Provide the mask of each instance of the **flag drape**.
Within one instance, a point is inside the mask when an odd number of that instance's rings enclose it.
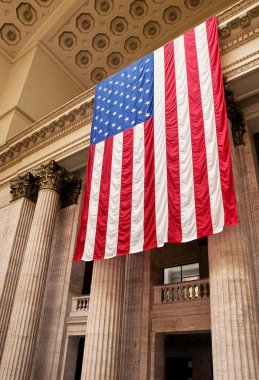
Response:
[[[232,226],[238,222],[234,192],[226,109],[220,62],[216,18],[212,18],[138,61],[96,86],[95,100],[84,197],[77,243],[74,260],[100,260],[163,246],[165,242],[184,242],[207,236],[222,231],[224,225]]]

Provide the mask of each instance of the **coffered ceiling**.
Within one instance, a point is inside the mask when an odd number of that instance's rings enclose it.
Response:
[[[81,83],[85,88],[89,88],[144,55],[157,48],[196,24],[236,2],[236,0],[223,1],[219,0],[110,0],[31,0],[24,2],[13,0],[0,0],[0,48],[12,59],[16,59],[34,44],[40,41]],[[246,3],[256,3],[252,0],[247,0]]]

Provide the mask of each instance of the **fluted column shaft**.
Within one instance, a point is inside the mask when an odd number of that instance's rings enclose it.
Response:
[[[19,278],[10,322],[0,370],[0,378],[11,380],[23,380],[28,379],[31,366],[33,352],[35,344],[43,296],[53,232],[54,223],[59,200],[59,194],[54,190],[42,188],[39,192],[38,199],[26,248]]]
[[[120,364],[120,371],[119,380],[126,380],[131,379],[138,380],[139,378],[141,355],[141,338],[142,316],[143,289],[144,267],[144,253],[129,255],[126,257],[125,282],[123,316],[122,338],[122,342]]]
[[[45,312],[41,317],[40,327],[38,333],[33,368],[30,378],[33,380],[57,379],[57,376],[63,329],[64,324],[69,283],[67,276],[68,267],[72,259],[78,214],[77,206],[75,204],[63,209],[58,212],[56,221],[50,260],[42,309]]]
[[[237,202],[240,221],[236,227],[225,227],[223,232],[209,238],[209,258],[211,302],[211,320],[214,380],[246,380],[259,379],[258,356],[258,309],[255,288],[255,283],[250,250],[250,243],[248,237],[248,215],[250,211],[246,210],[243,197],[243,191],[242,174],[239,160],[243,147],[239,146],[233,150],[233,164]]]
[[[95,262],[94,265],[91,290],[89,312],[87,324],[86,338],[81,379],[88,380],[112,380],[119,379],[120,349],[122,324],[123,306],[124,283],[125,265],[125,257],[116,257],[111,259]]]
[[[0,289],[1,298],[0,299],[0,361],[2,356],[2,355],[7,333],[10,318],[19,275],[29,233],[35,208],[35,203],[24,197],[17,200],[10,205],[10,211],[6,234],[5,234],[3,243],[0,248],[4,254],[10,256],[6,276],[4,277],[5,281],[1,284]]]

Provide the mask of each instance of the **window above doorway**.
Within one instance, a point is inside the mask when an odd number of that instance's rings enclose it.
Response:
[[[198,261],[194,263],[184,264],[176,266],[169,267],[163,268],[164,272],[164,284],[180,283],[181,282],[196,280],[200,279],[199,265]]]

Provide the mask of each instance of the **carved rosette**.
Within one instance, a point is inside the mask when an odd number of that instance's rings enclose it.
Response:
[[[12,201],[14,201],[23,197],[24,197],[34,202],[36,202],[38,194],[38,186],[37,179],[31,174],[33,173],[28,172],[27,174],[23,176],[19,176],[11,181],[10,186],[11,189],[10,192],[12,196]]]
[[[64,208],[74,204],[77,204],[79,195],[82,187],[82,184],[81,179],[77,179],[75,180],[70,181],[72,182],[67,182],[63,187],[61,191],[61,197],[60,195],[61,204],[61,208]]]
[[[228,87],[225,80],[225,93],[227,112],[228,118],[231,122],[232,126],[232,132],[234,144],[234,146],[244,145],[243,136],[245,132],[245,123],[243,113],[238,103],[234,100],[234,96],[233,93]]]

